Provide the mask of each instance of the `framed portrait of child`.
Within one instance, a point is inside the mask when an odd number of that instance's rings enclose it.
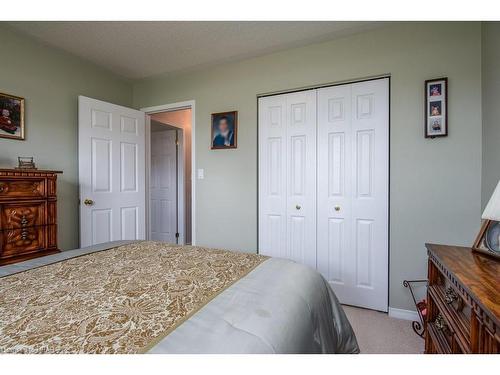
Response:
[[[230,112],[212,113],[211,130],[211,150],[222,149],[233,149],[237,148],[237,122],[238,120],[237,111],[232,111]]]
[[[7,138],[21,140],[25,140],[24,123],[24,98],[2,93],[0,93],[0,138]]]
[[[448,78],[440,78],[425,81],[425,137],[428,138],[442,137],[448,135],[448,123],[447,119],[448,111]]]

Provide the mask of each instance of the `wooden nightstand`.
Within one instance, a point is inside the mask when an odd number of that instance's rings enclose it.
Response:
[[[428,267],[428,306],[426,326],[425,347],[425,353],[500,353],[500,262],[487,256],[472,252],[470,248],[444,245],[426,244],[429,256]]]
[[[8,264],[59,252],[57,244],[57,206],[56,183],[58,171],[36,170],[0,169],[0,265]]]

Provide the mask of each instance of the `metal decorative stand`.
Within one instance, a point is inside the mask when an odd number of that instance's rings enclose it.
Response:
[[[428,280],[403,280],[403,286],[409,288],[412,298],[417,310],[419,317],[420,321],[412,321],[412,327],[414,332],[422,338],[424,338],[425,330],[426,330],[426,326],[422,312],[418,302],[415,297],[413,287],[414,289],[414,284],[420,284],[424,283],[428,286]]]

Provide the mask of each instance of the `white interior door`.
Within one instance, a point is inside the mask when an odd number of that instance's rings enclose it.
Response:
[[[349,270],[355,265],[351,262],[354,253],[351,248],[351,232],[352,210],[351,206],[352,194],[352,136],[351,101],[352,85],[342,85],[319,90],[318,97],[318,210],[317,251],[318,269],[334,288],[340,300],[344,303],[344,296],[340,288],[352,284],[353,272]]]
[[[151,146],[151,177],[150,181],[151,217],[151,239],[154,240],[172,243],[176,243],[177,221],[177,195],[176,191],[177,183],[177,170],[176,155],[177,151],[176,142],[176,130],[165,130],[152,133]]]
[[[287,248],[287,171],[287,140],[286,136],[287,120],[286,97],[282,95],[259,98],[259,220],[259,253],[275,257],[286,258],[288,253]]]
[[[287,123],[287,160],[287,242],[288,258],[316,268],[316,129],[316,90],[311,90],[286,95]]]
[[[330,283],[342,303],[384,311],[388,309],[388,229],[389,119],[389,88],[388,79],[380,79],[318,90],[318,269]]]
[[[139,111],[86,97],[79,96],[79,174],[80,196],[80,237],[81,247],[120,239],[145,239],[145,141],[144,128],[145,114]]]
[[[298,93],[259,98],[259,251],[263,254],[292,259],[316,268],[316,92],[311,90]]]

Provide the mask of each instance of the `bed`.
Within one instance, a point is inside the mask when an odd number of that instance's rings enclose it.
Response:
[[[328,283],[314,270],[292,261],[252,254],[190,246],[178,246],[152,241],[118,241],[64,252],[7,266],[0,267],[0,353],[346,353],[359,353],[356,338],[343,310]]]

